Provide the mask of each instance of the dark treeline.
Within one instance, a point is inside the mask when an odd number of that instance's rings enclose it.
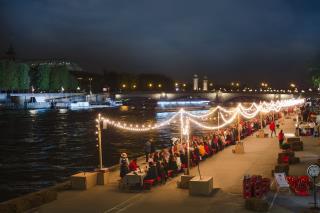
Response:
[[[94,92],[102,92],[104,87],[110,92],[129,91],[170,91],[174,90],[174,81],[166,76],[159,74],[134,74],[122,72],[110,72],[106,71],[102,74],[83,72],[78,72],[70,71],[67,65],[63,64],[53,64],[43,63],[32,65],[11,60],[4,60],[0,60],[0,91],[19,92],[61,92],[62,90],[66,92],[79,91],[79,90],[88,92],[91,90]]]
[[[66,91],[75,91],[78,85],[78,83],[74,77],[70,73],[65,65],[56,65],[52,66],[47,64],[39,65],[32,67],[25,63],[22,63],[11,60],[0,60],[0,91],[23,92],[29,92],[33,90],[36,92],[56,92],[61,91],[62,87]]]

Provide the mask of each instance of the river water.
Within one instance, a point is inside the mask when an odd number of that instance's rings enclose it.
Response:
[[[153,110],[136,111],[131,111],[124,107],[117,109],[108,109],[72,111],[63,109],[59,110],[32,110],[10,111],[0,111],[0,201],[5,200],[49,186],[51,186],[68,179],[70,175],[80,171],[87,171],[97,167],[98,161],[98,154],[96,136],[96,127],[95,119],[100,112],[103,115],[119,120],[136,123],[142,123],[151,121],[156,122],[163,121],[173,115],[173,113],[167,112],[158,113]],[[150,133],[130,133],[112,128],[108,128],[102,132],[103,143],[103,162],[105,166],[110,166],[118,163],[119,155],[122,151],[128,153],[129,157],[142,155],[145,142],[153,137],[157,148],[166,147],[171,144],[170,139],[175,136],[179,137],[179,128],[177,122],[169,127],[154,131]]]

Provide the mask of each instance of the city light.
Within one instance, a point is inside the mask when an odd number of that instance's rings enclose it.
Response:
[[[154,84],[150,83],[148,85],[150,88],[154,86],[152,85]]]
[[[122,84],[122,88],[126,88],[126,84]]]
[[[131,87],[133,87],[134,90],[137,86],[135,84]]]
[[[161,88],[162,86],[162,84],[158,84],[158,87]]]

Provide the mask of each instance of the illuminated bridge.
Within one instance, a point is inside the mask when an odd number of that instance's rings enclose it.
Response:
[[[222,92],[169,92],[168,93],[164,92],[132,92],[116,93],[114,98],[121,99],[125,99],[130,98],[128,99],[141,98],[148,98],[156,100],[171,100],[187,98],[197,98],[206,99],[217,102],[228,102],[251,101],[263,101],[280,100],[294,98],[301,97],[301,94],[296,94],[298,93],[293,94],[267,93],[243,92]]]

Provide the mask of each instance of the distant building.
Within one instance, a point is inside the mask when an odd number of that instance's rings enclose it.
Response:
[[[70,60],[62,59],[32,59],[30,60],[25,60],[25,64],[26,63],[32,68],[36,67],[40,65],[58,66],[62,66],[62,65],[66,66],[69,71],[72,72],[82,72],[84,71],[77,63],[69,61]]]
[[[195,74],[193,78],[193,89],[194,91],[198,91],[199,89],[199,79],[197,74]]]
[[[203,89],[201,90],[205,91],[208,91],[208,80],[206,76],[204,76],[203,81]]]

